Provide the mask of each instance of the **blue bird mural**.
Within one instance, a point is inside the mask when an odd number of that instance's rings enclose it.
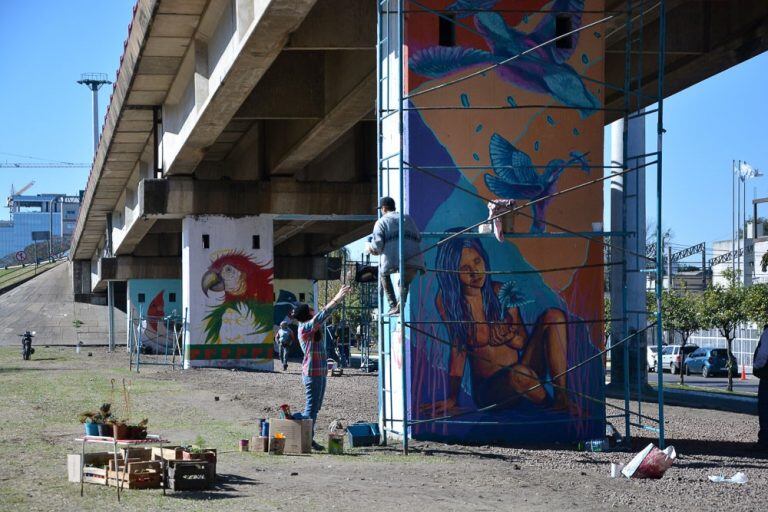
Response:
[[[474,15],[477,11],[490,10],[497,4],[499,0],[456,0],[454,3],[448,6],[447,10],[456,12],[456,19],[462,19]]]
[[[507,199],[523,199],[529,201],[541,199],[555,192],[557,182],[561,175],[567,168],[571,168],[575,165],[583,172],[590,173],[586,154],[575,152],[570,153],[571,158],[567,161],[560,159],[551,160],[542,172],[538,172],[529,155],[518,149],[511,143],[497,133],[493,133],[489,146],[489,150],[493,173],[484,175],[485,184],[492,193],[499,197]],[[531,206],[533,218],[530,232],[535,233],[544,232],[546,211],[550,199],[544,199]]]
[[[458,0],[448,8],[457,11],[458,19],[468,15],[467,8],[473,15],[476,30],[485,40],[490,50],[457,46],[452,47],[436,46],[426,48],[415,53],[409,60],[409,66],[414,72],[432,78],[438,78],[480,64],[497,64],[554,38],[556,33],[555,26],[558,13],[572,13],[570,21],[573,31],[581,25],[581,16],[584,6],[583,0],[554,0],[549,7],[550,11],[532,31],[528,33],[509,27],[500,13],[482,10],[496,3],[488,0]],[[553,43],[547,44],[494,69],[503,80],[527,91],[546,94],[565,106],[578,109],[582,118],[586,118],[600,108],[600,102],[586,87],[581,77],[567,62],[574,52],[578,42],[579,32],[570,35],[571,43],[566,49]]]

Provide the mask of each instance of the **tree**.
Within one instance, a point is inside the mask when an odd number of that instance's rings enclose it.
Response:
[[[684,385],[685,363],[685,359],[686,355],[684,349],[691,335],[702,327],[703,322],[699,303],[701,299],[697,296],[692,294],[686,290],[678,291],[665,291],[662,296],[662,315],[663,325],[666,329],[679,333],[682,339],[681,348],[680,377],[680,383]]]
[[[728,275],[729,284],[726,288],[720,285],[706,287],[700,302],[700,313],[704,328],[716,328],[726,340],[727,346],[728,391],[733,391],[733,378],[735,371],[732,362],[732,344],[736,334],[737,326],[748,319],[748,311],[746,301],[747,294],[746,289],[737,284],[734,275]]]
[[[753,285],[747,289],[746,300],[747,315],[749,320],[755,322],[760,327],[768,325],[768,284],[762,283]]]

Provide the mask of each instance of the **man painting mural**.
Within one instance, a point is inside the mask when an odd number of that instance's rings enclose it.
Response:
[[[398,315],[402,309],[392,283],[391,274],[399,272],[400,261],[398,248],[399,238],[399,215],[396,211],[395,201],[390,197],[382,197],[379,202],[381,216],[375,224],[371,240],[367,246],[367,251],[371,254],[380,256],[380,284],[384,291],[390,306],[389,315]],[[408,214],[403,214],[403,223],[405,231],[404,236],[403,250],[405,258],[405,276],[400,276],[400,282],[398,286],[403,286],[403,301],[407,299],[408,288],[415,275],[425,271],[424,257],[420,249],[421,235],[415,223]]]
[[[293,309],[293,318],[299,322],[298,335],[304,355],[302,367],[302,381],[305,388],[306,403],[303,418],[313,420],[313,434],[316,420],[324,398],[327,374],[327,353],[323,337],[323,327],[333,311],[351,290],[351,286],[345,284],[335,296],[319,313],[315,314],[308,304],[300,303]],[[316,450],[323,450],[324,448],[313,440],[312,447]]]

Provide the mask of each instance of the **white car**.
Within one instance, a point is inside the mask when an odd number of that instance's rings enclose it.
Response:
[[[683,347],[680,345],[668,345],[662,348],[662,370],[669,369],[670,373],[674,374],[680,371],[681,367],[683,353],[687,356],[699,348],[695,345],[687,345]]]
[[[647,346],[647,360],[648,372],[652,372],[656,371],[657,365],[657,346]]]

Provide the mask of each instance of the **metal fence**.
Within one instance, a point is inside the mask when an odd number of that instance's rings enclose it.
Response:
[[[747,373],[751,373],[753,362],[753,355],[761,333],[761,329],[754,325],[747,325],[737,330],[737,337],[733,340],[732,351],[738,362],[739,370],[744,366]],[[700,347],[726,348],[726,341],[724,337],[720,336],[716,329],[698,331],[689,338],[689,344],[694,344]]]

